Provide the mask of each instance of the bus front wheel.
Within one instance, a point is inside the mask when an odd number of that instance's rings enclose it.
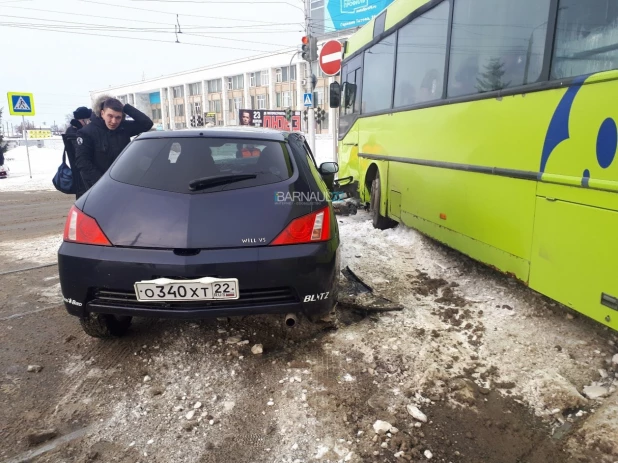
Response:
[[[379,172],[377,172],[375,178],[372,183],[371,189],[370,208],[372,215],[373,228],[382,230],[395,227],[394,226],[398,223],[388,218],[380,215],[381,192]]]

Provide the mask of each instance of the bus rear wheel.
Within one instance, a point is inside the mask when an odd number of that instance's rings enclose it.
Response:
[[[375,178],[372,183],[370,202],[370,208],[372,215],[373,228],[382,230],[395,227],[394,226],[398,223],[388,218],[380,215],[381,192],[379,172],[377,172]]]

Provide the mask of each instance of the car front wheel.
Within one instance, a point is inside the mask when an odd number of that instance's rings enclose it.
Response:
[[[118,316],[107,314],[102,314],[90,313],[80,319],[80,323],[84,331],[90,336],[98,338],[111,338],[124,336],[127,332],[132,322],[132,317],[128,316]]]

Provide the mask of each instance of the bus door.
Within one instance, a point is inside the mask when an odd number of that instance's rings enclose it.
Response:
[[[357,121],[360,114],[362,87],[362,63],[363,55],[361,54],[343,65],[341,76],[342,82],[338,138],[338,148],[339,146],[338,159],[340,168],[338,176],[341,181],[348,177],[352,177],[351,182],[359,182],[360,178],[359,159],[358,155],[359,151],[359,130]]]

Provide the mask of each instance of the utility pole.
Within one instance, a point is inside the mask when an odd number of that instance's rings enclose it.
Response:
[[[305,58],[308,64],[308,69],[305,92],[311,94],[313,98],[313,82],[312,63],[318,57],[314,56],[314,46],[317,52],[317,43],[312,34],[310,20],[311,8],[310,10],[311,0],[305,0],[305,12],[306,36],[308,39],[308,56]],[[307,107],[309,144],[312,152],[315,153],[315,112],[314,114],[315,101],[312,101],[312,106]]]

